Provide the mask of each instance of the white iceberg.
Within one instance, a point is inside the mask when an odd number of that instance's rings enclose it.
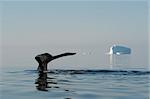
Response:
[[[110,47],[109,55],[110,53],[110,55],[113,54],[118,55],[127,54],[131,54],[131,48],[130,48],[123,46],[118,45],[114,45]]]

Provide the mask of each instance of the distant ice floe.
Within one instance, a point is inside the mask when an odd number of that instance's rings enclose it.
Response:
[[[108,54],[112,55],[113,54],[118,55],[127,54],[131,54],[131,48],[130,48],[123,46],[118,45],[114,45],[110,47],[110,50]]]
[[[113,69],[119,69],[126,68],[130,66],[131,56],[131,48],[129,48],[125,46],[118,45],[115,45],[111,46],[108,53],[106,54],[109,54],[109,60],[110,68]]]

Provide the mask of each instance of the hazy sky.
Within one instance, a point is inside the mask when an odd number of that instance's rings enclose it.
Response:
[[[148,50],[148,1],[123,1],[119,0],[115,1],[111,0],[112,1],[74,1],[68,2],[70,1],[61,1],[53,2],[55,1],[47,2],[34,2],[30,1],[26,2],[20,2],[16,1],[10,2],[2,2],[2,40],[3,50],[4,64],[9,66],[11,62],[7,63],[5,62],[13,58],[9,58],[15,56],[17,61],[20,56],[20,54],[16,56],[16,52],[20,51],[22,47],[24,50],[24,54],[21,56],[26,56],[26,54],[31,52],[30,47],[31,49],[35,48],[37,53],[40,52],[43,52],[41,47],[47,49],[46,51],[50,51],[47,48],[54,46],[67,46],[69,49],[69,46],[73,47],[78,46],[85,46],[83,45],[90,46],[96,46],[100,51],[100,47],[105,50],[109,48],[112,44],[121,44],[126,45],[136,50],[136,49],[141,47],[144,49],[139,49],[137,53],[140,52],[140,55],[147,55],[138,57],[144,57],[140,59],[147,60],[148,62],[148,54],[147,56]],[[23,47],[29,47],[27,52]],[[29,64],[34,65],[30,61]],[[13,61],[15,66],[16,62]],[[10,57],[8,54],[11,53]],[[36,53],[32,54],[32,55],[36,54]]]
[[[148,7],[147,2],[108,2],[104,2],[99,2],[12,2],[4,3],[3,12],[3,30],[4,44],[9,45],[30,45],[47,44],[45,43],[52,44],[80,44],[99,43],[108,42],[108,43],[112,42],[119,43],[119,42],[124,43],[129,43],[133,42],[134,43],[138,42],[145,43],[146,39],[147,29]]]

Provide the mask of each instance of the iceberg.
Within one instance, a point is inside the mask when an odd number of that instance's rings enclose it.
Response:
[[[130,48],[123,46],[118,45],[114,45],[110,47],[109,55],[110,53],[110,55],[113,54],[118,55],[127,54],[131,54],[131,48]]]

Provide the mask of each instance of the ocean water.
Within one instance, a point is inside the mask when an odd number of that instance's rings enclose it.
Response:
[[[112,69],[82,70],[72,70],[54,69],[50,70],[47,72],[42,74],[38,73],[35,69],[19,68],[15,67],[12,69],[11,67],[10,69],[6,68],[1,69],[0,90],[1,90],[0,99],[150,99],[149,94],[150,94],[149,90],[149,86],[150,82],[149,81],[150,71],[145,69],[127,69],[129,70],[121,69]]]

